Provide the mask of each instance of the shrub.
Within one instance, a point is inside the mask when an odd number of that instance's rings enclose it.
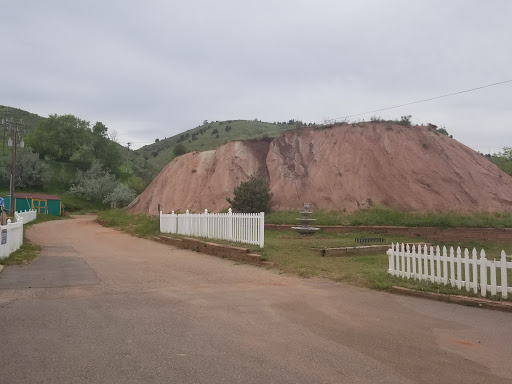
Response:
[[[85,172],[78,170],[76,176],[75,183],[68,191],[83,198],[88,201],[102,201],[108,194],[112,192],[116,185],[115,176],[111,174],[103,168],[102,164],[98,162],[93,164],[90,169]]]
[[[174,148],[173,152],[175,157],[177,157],[187,153],[186,147],[182,144],[177,144]]]
[[[264,180],[251,176],[247,181],[243,182],[237,187],[234,190],[233,194],[234,196],[232,201],[229,197],[227,200],[235,211],[245,213],[249,213],[270,212],[270,202],[272,195],[269,191],[268,186]]]
[[[103,203],[110,203],[114,207],[122,207],[128,205],[136,196],[136,192],[127,185],[123,183],[119,183],[114,189],[111,193],[110,193],[103,199]]]
[[[449,134],[447,130],[443,127],[442,127],[437,130],[437,131],[442,134],[448,136],[449,136]]]
[[[412,116],[411,115],[407,115],[405,116],[401,116],[400,121],[397,123],[404,126],[411,126],[411,120]]]

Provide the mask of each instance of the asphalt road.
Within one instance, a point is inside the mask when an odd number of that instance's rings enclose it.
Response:
[[[324,281],[280,275],[274,271],[224,260],[133,237],[99,226],[91,216],[77,219],[49,222],[31,227],[27,236],[44,247],[40,258],[28,266],[6,268],[0,275],[0,383],[394,383],[512,383],[512,318],[511,314],[371,291]]]

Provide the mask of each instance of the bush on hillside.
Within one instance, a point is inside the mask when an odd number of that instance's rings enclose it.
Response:
[[[48,182],[50,179],[50,170],[48,164],[41,160],[39,154],[35,153],[31,148],[21,148],[17,150],[16,163],[16,182],[15,186],[18,188],[37,189],[42,189],[46,187]]]
[[[29,148],[21,148],[17,150],[16,163],[16,188],[33,189],[45,189],[50,179],[50,170],[48,165],[42,160],[41,160],[39,155]],[[0,158],[0,188],[9,188],[10,182],[12,164],[9,158]]]
[[[119,183],[113,190],[113,191],[106,196],[103,200],[103,203],[109,204],[113,207],[119,207],[117,208],[123,207],[127,205],[134,199],[135,199],[136,195],[135,191],[127,185],[123,183]]]
[[[174,148],[173,152],[175,157],[177,157],[187,153],[186,147],[182,144],[177,144]]]
[[[116,177],[103,168],[102,164],[98,162],[94,164],[85,172],[78,169],[74,185],[70,186],[69,192],[83,198],[88,201],[101,201],[109,194],[113,191],[116,185]]]
[[[231,204],[233,210],[244,213],[249,213],[270,212],[270,202],[272,195],[267,184],[264,180],[251,176],[247,181],[243,182],[237,187],[234,190],[234,196],[232,200],[229,198],[225,199]]]

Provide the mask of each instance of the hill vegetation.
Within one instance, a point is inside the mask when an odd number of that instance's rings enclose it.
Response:
[[[273,138],[285,131],[302,127],[306,125],[299,121],[291,120],[283,122],[268,123],[256,120],[232,120],[208,122],[206,119],[201,125],[171,137],[162,139],[156,139],[154,143],[140,148],[136,152],[140,154],[156,168],[160,170],[175,157],[175,148],[179,147],[178,154],[183,153],[182,147],[187,152],[196,151],[201,152],[215,149],[219,146],[231,141],[268,137]]]
[[[485,155],[489,160],[495,164],[502,170],[512,176],[512,147],[504,147],[502,152],[497,153],[490,155]]]
[[[16,168],[15,191],[52,193],[60,196],[68,210],[100,208],[109,204],[127,204],[136,194],[141,193],[156,174],[155,170],[140,155],[128,150],[109,138],[108,128],[100,121],[92,125],[87,121],[71,115],[51,115],[45,118],[17,109],[2,106],[2,119],[18,123],[22,120],[24,124],[19,129],[21,138],[24,142],[24,148],[19,144],[16,154]],[[3,197],[9,192],[12,158],[12,148],[4,144],[0,156],[0,192]],[[6,129],[13,126],[6,121],[1,125],[7,139],[13,135]],[[129,165],[127,170],[125,160]]]
[[[35,114],[16,108],[9,107],[0,105],[0,119],[11,119],[18,122],[18,121],[22,120],[24,124],[24,128],[28,134],[40,121],[46,119],[36,114]]]

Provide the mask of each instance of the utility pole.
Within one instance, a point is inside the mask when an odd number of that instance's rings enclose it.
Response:
[[[23,121],[15,122],[6,118],[2,119],[2,123],[6,129],[12,133],[12,138],[9,138],[8,145],[12,147],[12,159],[10,187],[10,197],[9,212],[11,216],[14,215],[14,209],[15,201],[14,194],[16,175],[16,162],[17,148],[19,136],[19,127],[25,126],[24,125]],[[25,143],[21,139],[19,144],[22,149]]]
[[[126,173],[128,173],[128,162],[129,152],[130,150],[131,142],[128,142],[127,144],[128,152],[127,150],[126,161]]]
[[[7,126],[6,122],[8,121],[8,110],[6,106],[5,108],[4,106],[3,111],[4,116],[2,120],[3,130],[3,140],[2,153],[5,154],[5,150],[6,134]]]

